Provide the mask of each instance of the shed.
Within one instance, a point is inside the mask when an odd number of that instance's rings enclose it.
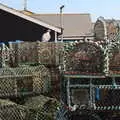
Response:
[[[61,29],[52,25],[51,25],[47,23],[42,20],[39,20],[21,12],[14,9],[8,7],[2,4],[0,4],[0,27],[1,25],[0,34],[0,41],[3,42],[19,40],[30,41],[40,40],[41,42],[41,38],[44,32],[46,32],[49,28],[51,31],[51,37],[50,41],[57,41],[57,36],[61,33]]]

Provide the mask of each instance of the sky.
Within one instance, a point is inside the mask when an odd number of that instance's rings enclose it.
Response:
[[[102,16],[107,19],[120,19],[120,0],[27,0],[27,9],[33,12],[38,13],[59,13],[60,11],[60,7],[61,5],[65,5],[65,7],[63,9],[63,13],[89,13],[91,16],[92,21],[94,22],[96,21],[98,17]],[[0,3],[4,4],[8,6],[19,10],[23,10],[24,0],[0,0]]]

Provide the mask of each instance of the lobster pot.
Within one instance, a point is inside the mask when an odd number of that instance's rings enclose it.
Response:
[[[25,110],[20,109],[16,104],[10,101],[6,100],[0,100],[0,120],[24,120],[26,115],[26,114]]]
[[[50,84],[51,80],[50,74],[47,68],[46,68],[42,65],[38,66],[33,66],[35,67],[26,66],[28,67],[11,68],[1,68],[0,73],[0,97],[10,97],[15,96],[15,97],[23,95],[29,95],[34,93],[38,94],[46,92],[48,92],[50,88]]]
[[[60,73],[58,67],[52,67],[54,68],[50,68],[51,74],[51,86],[52,90],[51,88],[52,92],[51,95],[56,98],[59,98],[60,96]]]
[[[95,36],[97,40],[103,40],[105,36],[105,28],[103,22],[101,20],[97,20],[94,26],[94,30]]]
[[[101,18],[98,18],[94,26],[94,32],[96,40],[103,40],[107,38],[110,39],[114,39],[114,38],[116,34],[119,30],[120,25],[120,21],[119,20],[109,19],[104,19],[103,17],[99,17]]]
[[[50,65],[59,65],[61,62],[63,54],[63,52],[61,52],[63,49],[63,44],[61,43],[57,43],[51,42],[45,43],[38,41],[36,42],[25,42],[15,43],[11,43],[10,52],[11,50],[10,54],[10,58],[9,62],[11,67],[15,67],[22,64],[33,64],[38,63]]]
[[[29,120],[55,120],[56,112],[57,112],[57,108],[60,104],[59,101],[56,100],[56,99],[48,97],[41,95],[39,96],[31,97],[27,99],[24,105],[29,111],[29,116],[26,118]]]
[[[3,97],[16,96],[17,87],[17,83],[15,75],[15,71],[14,73],[13,69],[5,68],[0,68],[0,97]]]
[[[37,46],[38,58],[38,62],[42,64],[51,65],[56,65],[56,66],[62,63],[63,54],[62,49],[63,51],[63,44],[61,43],[54,43],[50,42],[46,43],[41,42],[37,42]]]
[[[110,65],[109,63],[110,73],[113,74],[120,74],[120,52],[119,47],[117,47],[113,49],[112,52],[112,56],[110,58]]]
[[[33,77],[33,92],[36,93],[45,93],[50,91],[51,89],[51,78],[49,70],[43,66],[40,66],[40,68],[37,68],[36,67],[36,71],[37,71],[37,69],[38,69],[38,71],[41,71],[39,72],[38,72],[35,73]]]
[[[44,87],[43,83],[44,85],[44,82],[41,77],[41,74],[35,74],[34,78],[32,79],[34,79],[33,86],[33,92],[36,93],[41,93],[42,91],[43,86]]]
[[[16,87],[15,89],[16,85],[16,80],[13,78],[8,78],[10,77],[6,78],[0,78],[0,97],[3,97],[16,95],[16,89],[15,91]]]
[[[36,42],[19,42],[17,43],[11,43],[10,46],[10,52],[11,50],[10,54],[10,58],[9,63],[10,67],[17,67],[19,65],[28,64],[32,64],[37,63],[38,56],[37,55]]]
[[[81,74],[102,73],[103,71],[103,62],[101,49],[97,46],[96,45],[94,42],[80,42],[76,43],[71,45],[72,44],[66,44],[64,60],[66,73],[67,71],[70,74]]]

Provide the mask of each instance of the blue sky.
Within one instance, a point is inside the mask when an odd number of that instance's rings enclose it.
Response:
[[[59,13],[59,7],[64,4],[65,6],[65,8],[63,10],[64,13],[90,13],[91,15],[92,21],[94,21],[100,16],[104,16],[102,17],[109,18],[120,19],[120,0],[27,0],[28,8],[28,10],[38,13]],[[10,7],[21,10],[23,9],[23,1],[25,0],[0,0],[0,3],[2,3]]]

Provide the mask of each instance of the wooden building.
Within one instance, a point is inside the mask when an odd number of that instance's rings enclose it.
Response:
[[[49,41],[57,41],[57,36],[61,33],[61,29],[52,25],[49,24],[41,20],[36,19],[31,16],[28,15],[14,9],[8,7],[2,4],[0,4],[0,19],[1,17],[0,24],[1,28],[0,31],[1,35],[0,36],[0,40],[1,42],[14,41],[18,40],[29,41],[33,41],[40,40],[41,42],[41,38],[44,32],[46,32],[49,28],[51,31],[51,40]]]

